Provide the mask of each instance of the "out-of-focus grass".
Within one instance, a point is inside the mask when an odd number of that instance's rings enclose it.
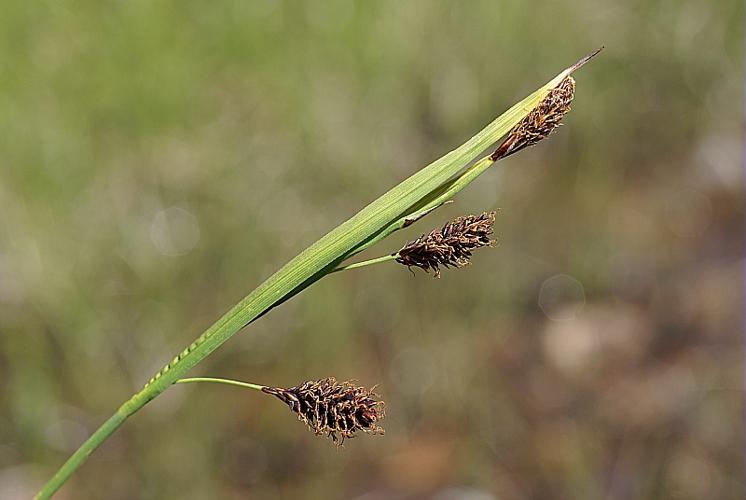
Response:
[[[385,438],[354,440],[341,452],[301,432],[280,405],[230,388],[174,388],[126,425],[62,491],[62,498],[358,497],[402,498],[482,494],[489,498],[739,498],[743,490],[741,357],[743,228],[742,137],[743,14],[741,2],[582,2],[534,7],[493,2],[259,3],[140,2],[114,3],[5,2],[0,17],[0,418],[0,497],[27,497],[110,411],[231,304],[307,244],[418,167],[459,144],[503,109],[590,48],[605,44],[608,50],[578,78],[575,108],[552,140],[509,160],[410,232],[416,234],[458,213],[503,207],[498,222],[499,248],[476,256],[472,268],[447,273],[438,281],[387,265],[329,277],[233,339],[202,366],[199,372],[284,385],[328,375],[380,384],[389,408]],[[222,433],[206,435],[199,430],[208,420],[221,422]]]

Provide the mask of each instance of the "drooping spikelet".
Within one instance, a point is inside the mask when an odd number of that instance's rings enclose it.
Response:
[[[571,76],[567,76],[554,88],[548,94],[535,108],[512,129],[507,137],[500,146],[490,157],[494,161],[504,158],[525,148],[533,145],[545,138],[560,125],[560,121],[570,109],[570,104],[574,96],[575,82]]]
[[[468,265],[474,249],[486,246],[494,246],[495,242],[489,238],[493,231],[496,216],[496,212],[492,211],[476,215],[455,218],[440,229],[435,229],[408,243],[397,253],[396,262],[411,267],[418,267],[428,272],[432,269],[436,277],[440,277],[440,265],[459,268]]]
[[[369,389],[357,386],[350,381],[338,382],[334,377],[312,381],[308,381],[298,386],[288,388],[264,387],[262,391],[275,396],[287,404],[292,411],[317,435],[327,435],[340,447],[346,439],[355,437],[357,431],[372,434],[384,434],[384,429],[378,426],[377,422],[385,417],[384,402],[376,399],[378,395],[374,392],[375,388]]]

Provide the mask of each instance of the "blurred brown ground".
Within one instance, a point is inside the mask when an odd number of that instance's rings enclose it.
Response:
[[[378,256],[455,215],[499,208],[497,249],[479,251],[472,266],[435,279],[390,264],[328,277],[232,339],[194,372],[282,386],[331,375],[379,387],[388,404],[385,437],[355,439],[340,450],[310,434],[276,400],[229,387],[176,386],[143,410],[100,449],[59,494],[60,499],[177,499],[237,498],[504,500],[539,499],[738,499],[744,493],[743,330],[744,185],[743,178],[743,3],[735,0],[524,2],[81,2],[30,2],[4,1],[0,22],[0,498],[27,498],[117,406],[230,306],[300,250],[406,176],[451,149],[577,58],[603,44],[607,50],[577,75],[577,98],[563,128],[542,144],[503,162],[438,212],[367,253]]]

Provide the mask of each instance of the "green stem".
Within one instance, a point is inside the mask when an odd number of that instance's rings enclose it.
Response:
[[[189,383],[204,382],[217,383],[236,386],[253,389],[256,390],[261,391],[265,386],[229,379],[216,378],[208,377],[195,377],[193,378],[185,378],[177,380],[176,383]]]
[[[92,452],[96,449],[118,428],[126,421],[126,419],[146,404],[149,399],[143,401],[140,392],[125,403],[78,448],[63,465],[45,485],[41,491],[33,498],[38,499],[49,499],[79,467],[85,462]]]
[[[145,405],[151,398],[144,396],[142,391],[133,397],[119,408],[107,421],[92,434],[55,474],[44,487],[35,497],[35,499],[48,499],[55,493],[76,469],[85,462],[92,452],[96,449],[133,414]],[[189,378],[179,379],[174,383],[211,382],[239,386],[256,390],[261,390],[263,386],[234,380],[203,377],[205,378]]]
[[[392,255],[387,255],[376,258],[363,261],[347,265],[341,266],[333,270],[332,272],[336,272],[341,271],[359,268],[379,263],[393,260],[397,258],[398,254],[390,254]]]

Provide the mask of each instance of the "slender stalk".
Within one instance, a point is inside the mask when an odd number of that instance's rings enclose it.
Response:
[[[195,383],[202,382],[213,383],[217,383],[236,386],[253,389],[259,391],[261,391],[265,386],[260,385],[251,383],[243,382],[231,379],[216,378],[210,377],[195,377],[193,378],[185,378],[177,380],[175,383],[179,384],[188,383]]]
[[[402,229],[441,206],[450,202],[452,197],[498,161],[489,156],[479,160],[469,167],[452,178],[421,200],[404,215],[352,250],[345,257],[351,257],[369,248],[397,231]]]
[[[397,254],[391,254],[359,262],[338,267],[330,272],[335,272],[354,269],[364,267],[375,264],[389,261],[393,260],[397,258]]]

